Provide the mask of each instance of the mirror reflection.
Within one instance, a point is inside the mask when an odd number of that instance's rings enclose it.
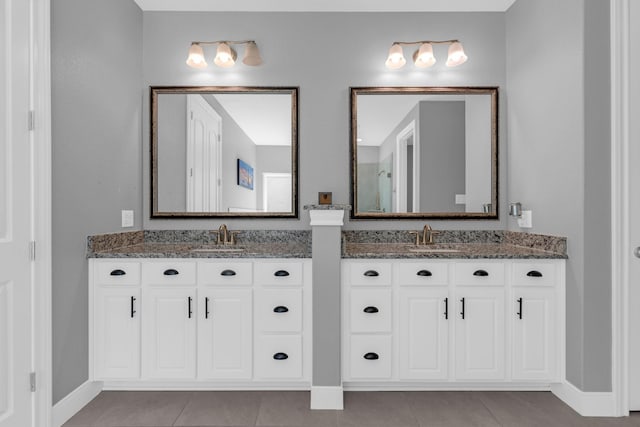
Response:
[[[297,217],[297,88],[178,87],[152,87],[152,195],[152,217],[253,216]]]
[[[497,218],[497,88],[351,88],[352,126],[352,189],[353,217],[382,218],[396,217],[455,218]]]

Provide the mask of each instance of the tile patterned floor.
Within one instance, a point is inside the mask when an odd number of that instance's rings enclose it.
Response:
[[[544,392],[345,392],[345,411],[309,411],[309,392],[124,392],[103,392],[62,427],[161,427],[178,426],[201,427],[378,427],[606,427],[640,427],[640,413],[624,418],[586,418],[580,416],[550,393]]]

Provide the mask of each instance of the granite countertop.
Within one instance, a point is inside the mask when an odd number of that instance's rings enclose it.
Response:
[[[307,245],[298,243],[244,244],[231,246],[191,244],[185,243],[142,243],[134,245],[108,249],[101,251],[94,251],[89,256],[93,258],[311,258],[311,252]]]
[[[448,243],[416,246],[415,244],[401,243],[345,243],[343,247],[342,258],[357,259],[373,258],[390,259],[518,259],[567,259],[566,254],[553,252],[545,250],[506,243]]]

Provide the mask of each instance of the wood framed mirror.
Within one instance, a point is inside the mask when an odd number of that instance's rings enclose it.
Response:
[[[351,132],[351,217],[355,219],[429,218],[436,219],[498,219],[498,87],[351,87],[350,92]]]
[[[150,90],[151,112],[151,218],[247,217],[252,218],[298,218],[298,87],[179,87],[151,86]]]

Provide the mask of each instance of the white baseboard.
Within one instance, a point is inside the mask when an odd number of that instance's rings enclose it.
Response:
[[[329,387],[311,386],[311,390],[310,409],[314,410],[343,410],[344,406],[343,401],[343,389],[341,386]]]
[[[551,389],[552,393],[572,408],[582,416],[603,417],[612,417],[617,416],[615,412],[615,400],[612,392],[585,392],[580,390],[572,384],[566,381],[563,383],[553,384]]]
[[[87,381],[81,385],[53,406],[52,417],[52,427],[60,427],[92,400],[102,391],[103,386],[103,382],[97,382]]]

